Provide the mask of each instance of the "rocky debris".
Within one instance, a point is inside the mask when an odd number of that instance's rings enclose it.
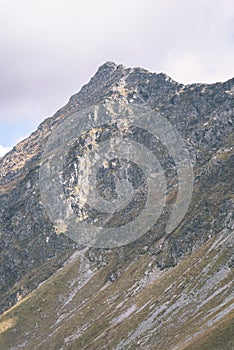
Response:
[[[91,263],[87,257],[89,250],[74,253],[64,266],[41,285],[30,295],[0,317],[1,332],[0,337],[0,349],[48,349],[52,350],[63,349],[117,349],[122,350],[135,348],[140,349],[180,350],[185,349],[203,349],[199,344],[200,340],[205,343],[205,349],[220,350],[232,350],[234,345],[233,332],[233,271],[227,264],[233,252],[233,234],[224,229],[209,240],[195,251],[181,260],[176,267],[160,270],[155,265],[156,257],[144,254],[122,264],[122,274],[112,281],[106,278],[116,271],[111,258],[105,266],[97,268],[95,261]]]
[[[99,68],[94,77],[76,94],[70,98],[69,102],[52,117],[45,120],[31,136],[17,145],[0,160],[0,244],[1,256],[0,260],[1,310],[6,310],[19,300],[20,295],[24,296],[34,289],[43,281],[60,268],[76,249],[76,244],[64,235],[56,232],[41,202],[38,180],[38,175],[41,157],[45,144],[52,131],[73,113],[104,101],[120,101],[146,105],[163,114],[175,127],[183,138],[190,153],[194,168],[195,179],[193,197],[188,212],[179,226],[168,237],[165,231],[165,223],[162,219],[153,229],[138,240],[124,247],[112,250],[118,257],[117,268],[134,257],[146,254],[156,257],[156,263],[161,269],[176,265],[183,256],[191,253],[223,229],[231,230],[233,206],[231,191],[233,184],[233,154],[234,78],[224,83],[183,85],[176,82],[163,73],[152,73],[140,68],[128,68],[108,62]],[[112,256],[107,250],[91,249],[88,258],[102,268]],[[169,166],[169,159],[164,164]],[[173,182],[170,189],[173,190]]]

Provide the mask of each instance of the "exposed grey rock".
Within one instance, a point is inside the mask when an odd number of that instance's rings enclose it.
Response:
[[[52,131],[70,115],[87,107],[107,100],[133,102],[137,104],[145,104],[163,114],[177,129],[187,145],[194,166],[195,180],[193,197],[188,212],[179,226],[168,237],[165,232],[165,220],[159,220],[153,229],[137,241],[118,249],[117,272],[123,260],[130,260],[132,255],[151,254],[157,256],[157,265],[162,268],[176,265],[180,258],[196,249],[217,233],[226,228],[231,233],[233,205],[231,194],[233,186],[233,150],[234,78],[224,83],[183,85],[176,82],[163,73],[152,73],[140,68],[127,68],[109,61],[99,68],[94,77],[76,94],[70,98],[69,102],[52,117],[45,120],[31,136],[17,145],[0,160],[0,194],[1,198],[0,217],[0,244],[1,256],[0,260],[1,310],[5,310],[16,303],[20,295],[25,296],[58,269],[63,264],[76,248],[76,244],[64,235],[57,235],[41,202],[38,180],[39,165],[44,146]],[[96,262],[98,266],[103,266],[111,253],[107,250],[92,249],[89,253],[89,259]],[[170,158],[165,156],[165,165],[170,166]],[[171,191],[173,191],[173,175],[171,177]],[[230,260],[229,267],[234,264]]]

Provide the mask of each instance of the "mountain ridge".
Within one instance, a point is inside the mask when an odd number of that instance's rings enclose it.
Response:
[[[227,283],[228,287],[227,292],[231,294],[232,285],[231,276],[233,266],[231,238],[233,234],[233,205],[232,186],[233,152],[234,78],[223,83],[207,84],[179,84],[163,73],[152,73],[140,68],[129,68],[109,62],[101,66],[95,76],[52,117],[46,119],[29,138],[21,142],[0,160],[0,182],[1,186],[0,231],[1,266],[0,271],[1,293],[1,308],[4,313],[1,320],[4,324],[10,315],[32,300],[49,281],[64,265],[67,260],[77,249],[76,244],[63,234],[58,235],[41,202],[40,190],[38,181],[40,162],[44,146],[53,131],[67,118],[74,113],[78,114],[87,107],[107,101],[130,103],[145,105],[160,113],[178,130],[188,149],[194,168],[194,191],[188,212],[180,224],[170,235],[166,235],[164,222],[159,223],[149,233],[130,245],[111,250],[105,249],[91,249],[85,252],[83,259],[97,270],[97,274],[106,275],[100,279],[103,288],[113,290],[112,284],[120,285],[120,294],[125,292],[121,286],[125,284],[128,277],[134,291],[134,284],[127,272],[131,265],[131,261],[135,261],[140,281],[143,277],[144,273],[138,265],[137,261],[142,259],[145,270],[147,263],[152,263],[157,275],[162,271],[163,276],[177,268],[179,272],[184,260],[189,264],[190,255],[199,254],[213,242],[226,238],[228,242],[225,255],[217,253],[217,263],[215,268],[208,273],[215,276],[219,269],[228,271]],[[12,346],[11,339],[14,326],[3,332],[3,341]],[[23,336],[27,330],[21,329],[17,339],[23,343]],[[77,292],[73,291],[78,298],[82,298],[82,289],[77,288]],[[163,306],[155,301],[154,307],[158,310]],[[128,319],[128,312],[123,309],[124,320]],[[84,289],[93,286],[92,278]],[[88,347],[88,338],[83,338],[83,344]],[[119,316],[115,309],[113,319],[117,320]],[[154,348],[148,335],[149,349]],[[188,289],[193,289],[188,275]],[[63,344],[69,349],[77,345]],[[30,342],[21,348],[30,349]],[[212,264],[211,256],[209,252],[208,264]],[[135,314],[135,310],[130,307],[129,313]],[[51,312],[59,311],[59,304]],[[15,348],[20,348],[20,343],[14,343]],[[87,332],[86,337],[95,338]],[[222,277],[218,284],[222,287]],[[43,281],[47,281],[42,286],[38,287]],[[23,318],[28,316],[21,311]],[[203,265],[202,254],[199,259]],[[213,294],[208,291],[207,298]],[[14,308],[10,308],[22,299]],[[110,296],[106,295],[107,304]],[[97,298],[101,297],[97,290]],[[153,283],[159,283],[156,278]],[[197,332],[191,331],[192,336]],[[68,285],[72,280],[67,280]],[[178,298],[182,297],[181,291]],[[88,325],[90,320],[87,315]]]

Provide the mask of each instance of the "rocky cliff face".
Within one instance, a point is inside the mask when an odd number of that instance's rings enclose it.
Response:
[[[192,199],[188,211],[178,227],[169,234],[165,231],[166,224],[163,219],[147,233],[137,240],[123,247],[112,249],[90,249],[85,252],[85,259],[96,269],[105,269],[105,283],[112,282],[124,277],[132,262],[143,258],[157,269],[169,269],[176,265],[187,256],[194,253],[213,240],[219,239],[219,236],[228,241],[225,256],[215,268],[225,269],[229,271],[233,268],[233,259],[231,255],[231,239],[233,232],[233,198],[232,194],[233,182],[233,127],[234,105],[234,78],[224,83],[183,85],[174,81],[164,74],[155,74],[140,68],[133,69],[109,62],[99,68],[96,74],[82,90],[70,98],[69,102],[52,117],[45,120],[31,136],[14,147],[12,151],[0,160],[0,204],[0,243],[1,255],[0,260],[1,310],[5,311],[32,291],[42,282],[61,268],[66,260],[76,251],[76,243],[65,235],[58,234],[43,205],[39,185],[39,169],[44,147],[50,135],[66,118],[90,106],[109,101],[146,105],[164,116],[176,128],[183,139],[189,151],[194,171],[194,186]],[[119,323],[121,318],[127,318],[127,312],[134,313],[133,306],[129,306],[128,310],[113,321]],[[132,344],[119,344],[117,348],[121,349]],[[173,194],[173,180],[168,195]],[[25,345],[25,349],[31,348]],[[94,347],[100,349],[106,347]]]

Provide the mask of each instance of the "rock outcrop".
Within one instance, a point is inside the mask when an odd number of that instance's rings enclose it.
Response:
[[[99,68],[94,77],[76,94],[70,98],[69,102],[52,117],[45,120],[31,136],[18,144],[0,160],[0,284],[0,310],[5,311],[27,295],[62,267],[65,262],[76,250],[77,244],[63,234],[58,235],[43,206],[39,185],[39,174],[40,162],[45,145],[52,132],[67,118],[75,112],[79,112],[90,106],[107,101],[120,101],[142,105],[146,105],[165,116],[178,131],[183,139],[190,154],[194,170],[194,190],[189,209],[178,227],[168,235],[165,230],[165,222],[161,222],[138,240],[120,248],[112,249],[91,249],[86,252],[86,258],[98,268],[108,265],[112,261],[116,261],[105,278],[113,282],[120,277],[131,260],[144,256],[151,257],[154,264],[161,269],[169,268],[177,265],[179,261],[203,246],[207,241],[220,234],[230,237],[233,231],[233,154],[234,78],[224,83],[183,85],[176,82],[163,73],[152,73],[140,68],[128,68],[108,62]],[[230,256],[226,267],[230,269],[234,266]]]

